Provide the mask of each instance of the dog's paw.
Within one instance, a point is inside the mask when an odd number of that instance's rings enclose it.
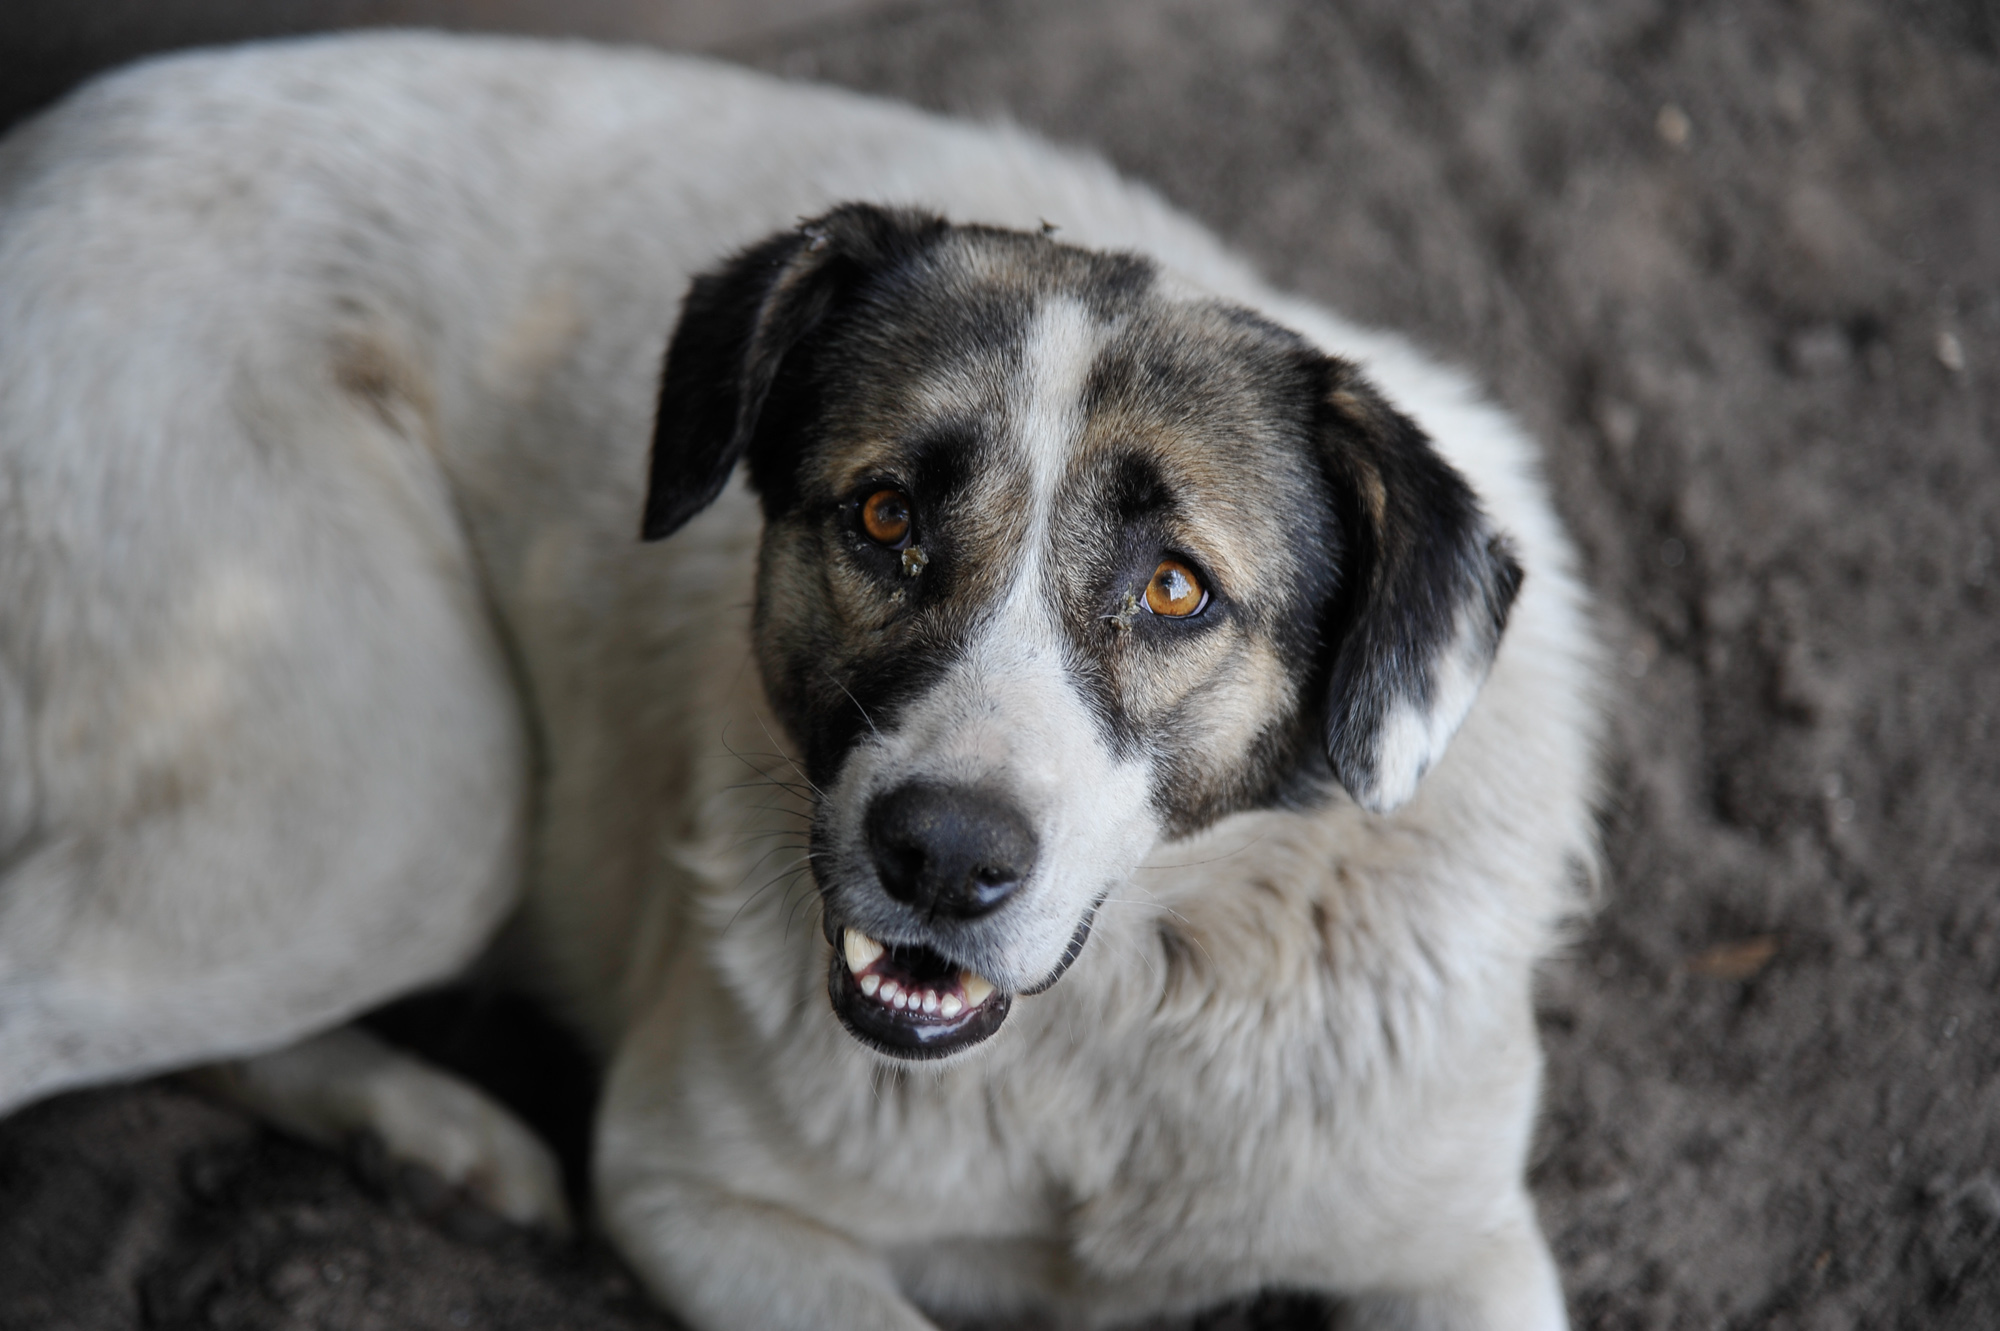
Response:
[[[568,1235],[572,1227],[558,1163],[549,1148],[515,1116],[475,1088],[412,1060],[376,1071],[364,1093],[370,1111],[365,1126],[379,1136],[391,1157],[426,1167],[512,1221]]]
[[[549,1148],[513,1114],[478,1089],[353,1027],[335,1030],[269,1054],[196,1070],[189,1081],[249,1109],[277,1127],[330,1146],[359,1131],[374,1132],[392,1158],[426,1167],[512,1221],[567,1235],[572,1227],[558,1163]]]

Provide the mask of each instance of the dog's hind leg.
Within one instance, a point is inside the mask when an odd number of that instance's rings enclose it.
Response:
[[[280,1128],[329,1146],[359,1131],[373,1131],[394,1158],[426,1166],[449,1182],[460,1186],[509,1219],[566,1233],[571,1226],[559,1168],[549,1148],[514,1115],[474,1087],[350,1025],[271,1054],[204,1068],[192,1075],[198,1085],[248,1108]]]
[[[519,697],[448,493],[426,449],[324,391],[304,404],[235,399],[133,423],[77,407],[18,422],[0,393],[0,696],[18,698],[0,732],[0,769],[22,777],[0,837],[0,1112],[64,1088],[272,1051],[464,967],[484,946],[516,896],[528,802],[529,751]],[[188,371],[189,397],[210,383]]]
[[[498,665],[459,657],[387,671],[364,650],[324,662],[271,716],[243,698],[268,681],[237,679],[219,662],[215,727],[228,737],[206,767],[173,756],[155,765],[139,743],[104,756],[105,773],[82,790],[43,792],[41,825],[0,874],[0,1112],[61,1089],[275,1049],[465,966],[481,949],[516,894],[526,766],[513,703]]]
[[[37,837],[0,874],[0,1112],[62,1089],[276,1048],[461,968],[476,955],[515,896],[523,764],[512,736],[511,703],[495,699],[500,715],[468,727],[416,762],[390,751],[368,760],[368,745],[396,743],[358,719],[352,739],[362,751],[260,763],[187,805],[166,804],[141,816]],[[491,767],[453,771],[452,757],[482,757]]]

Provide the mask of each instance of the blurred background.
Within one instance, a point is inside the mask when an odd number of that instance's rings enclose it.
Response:
[[[1549,475],[1599,598],[1615,665],[1601,910],[1545,978],[1540,1006],[1551,1076],[1533,1178],[1580,1328],[1991,1328],[2000,1325],[2000,480],[2000,4],[1993,0],[826,0],[17,0],[0,11],[0,123],[33,111],[96,70],[177,46],[394,22],[655,43],[1028,127],[1102,153],[1220,231],[1279,282],[1416,339],[1468,367],[1547,444]],[[289,1143],[169,1080],[63,1097],[0,1124],[0,1327],[622,1327],[662,1325],[607,1256],[519,1234],[361,1143],[342,1155]],[[405,1004],[383,1025],[488,1081],[572,1142],[584,1112],[560,1043],[484,997]],[[1277,1297],[1205,1318],[1207,1328],[1316,1326],[1324,1311]]]

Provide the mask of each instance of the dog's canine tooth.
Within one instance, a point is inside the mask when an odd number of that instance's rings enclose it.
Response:
[[[872,974],[868,974],[859,977],[859,987],[865,996],[874,997],[882,982],[879,976]]]
[[[843,953],[850,972],[858,976],[884,954],[884,946],[852,927],[847,927],[843,934]]]
[[[986,1001],[994,991],[994,986],[984,977],[970,970],[964,970],[959,974],[960,985],[965,995],[966,1005],[975,1007]]]

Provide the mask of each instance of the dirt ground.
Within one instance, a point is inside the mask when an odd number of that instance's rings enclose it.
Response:
[[[1583,548],[1618,666],[1600,911],[1543,986],[1550,1088],[1533,1176],[1580,1328],[1994,1328],[2000,1324],[2000,395],[2000,15],[1992,0],[1695,1],[1239,0],[935,0],[734,38],[725,49],[750,63],[981,116],[1001,115],[1102,151],[1231,238],[1277,279],[1362,318],[1397,327],[1475,370],[1548,444],[1550,478]],[[342,1156],[286,1142],[174,1084],[160,1082],[61,1098],[0,1125],[0,1324],[10,1327],[616,1328],[665,1325],[601,1250],[556,1247],[514,1230],[361,1144]],[[562,1052],[482,998],[406,1007],[391,1023],[421,1046],[532,1090],[561,1083]],[[1207,1319],[1209,1329],[1315,1325],[1319,1311],[1278,1298]],[[8,105],[23,106],[72,72],[47,55]],[[539,1111],[572,1144],[582,1110],[574,1100]]]

